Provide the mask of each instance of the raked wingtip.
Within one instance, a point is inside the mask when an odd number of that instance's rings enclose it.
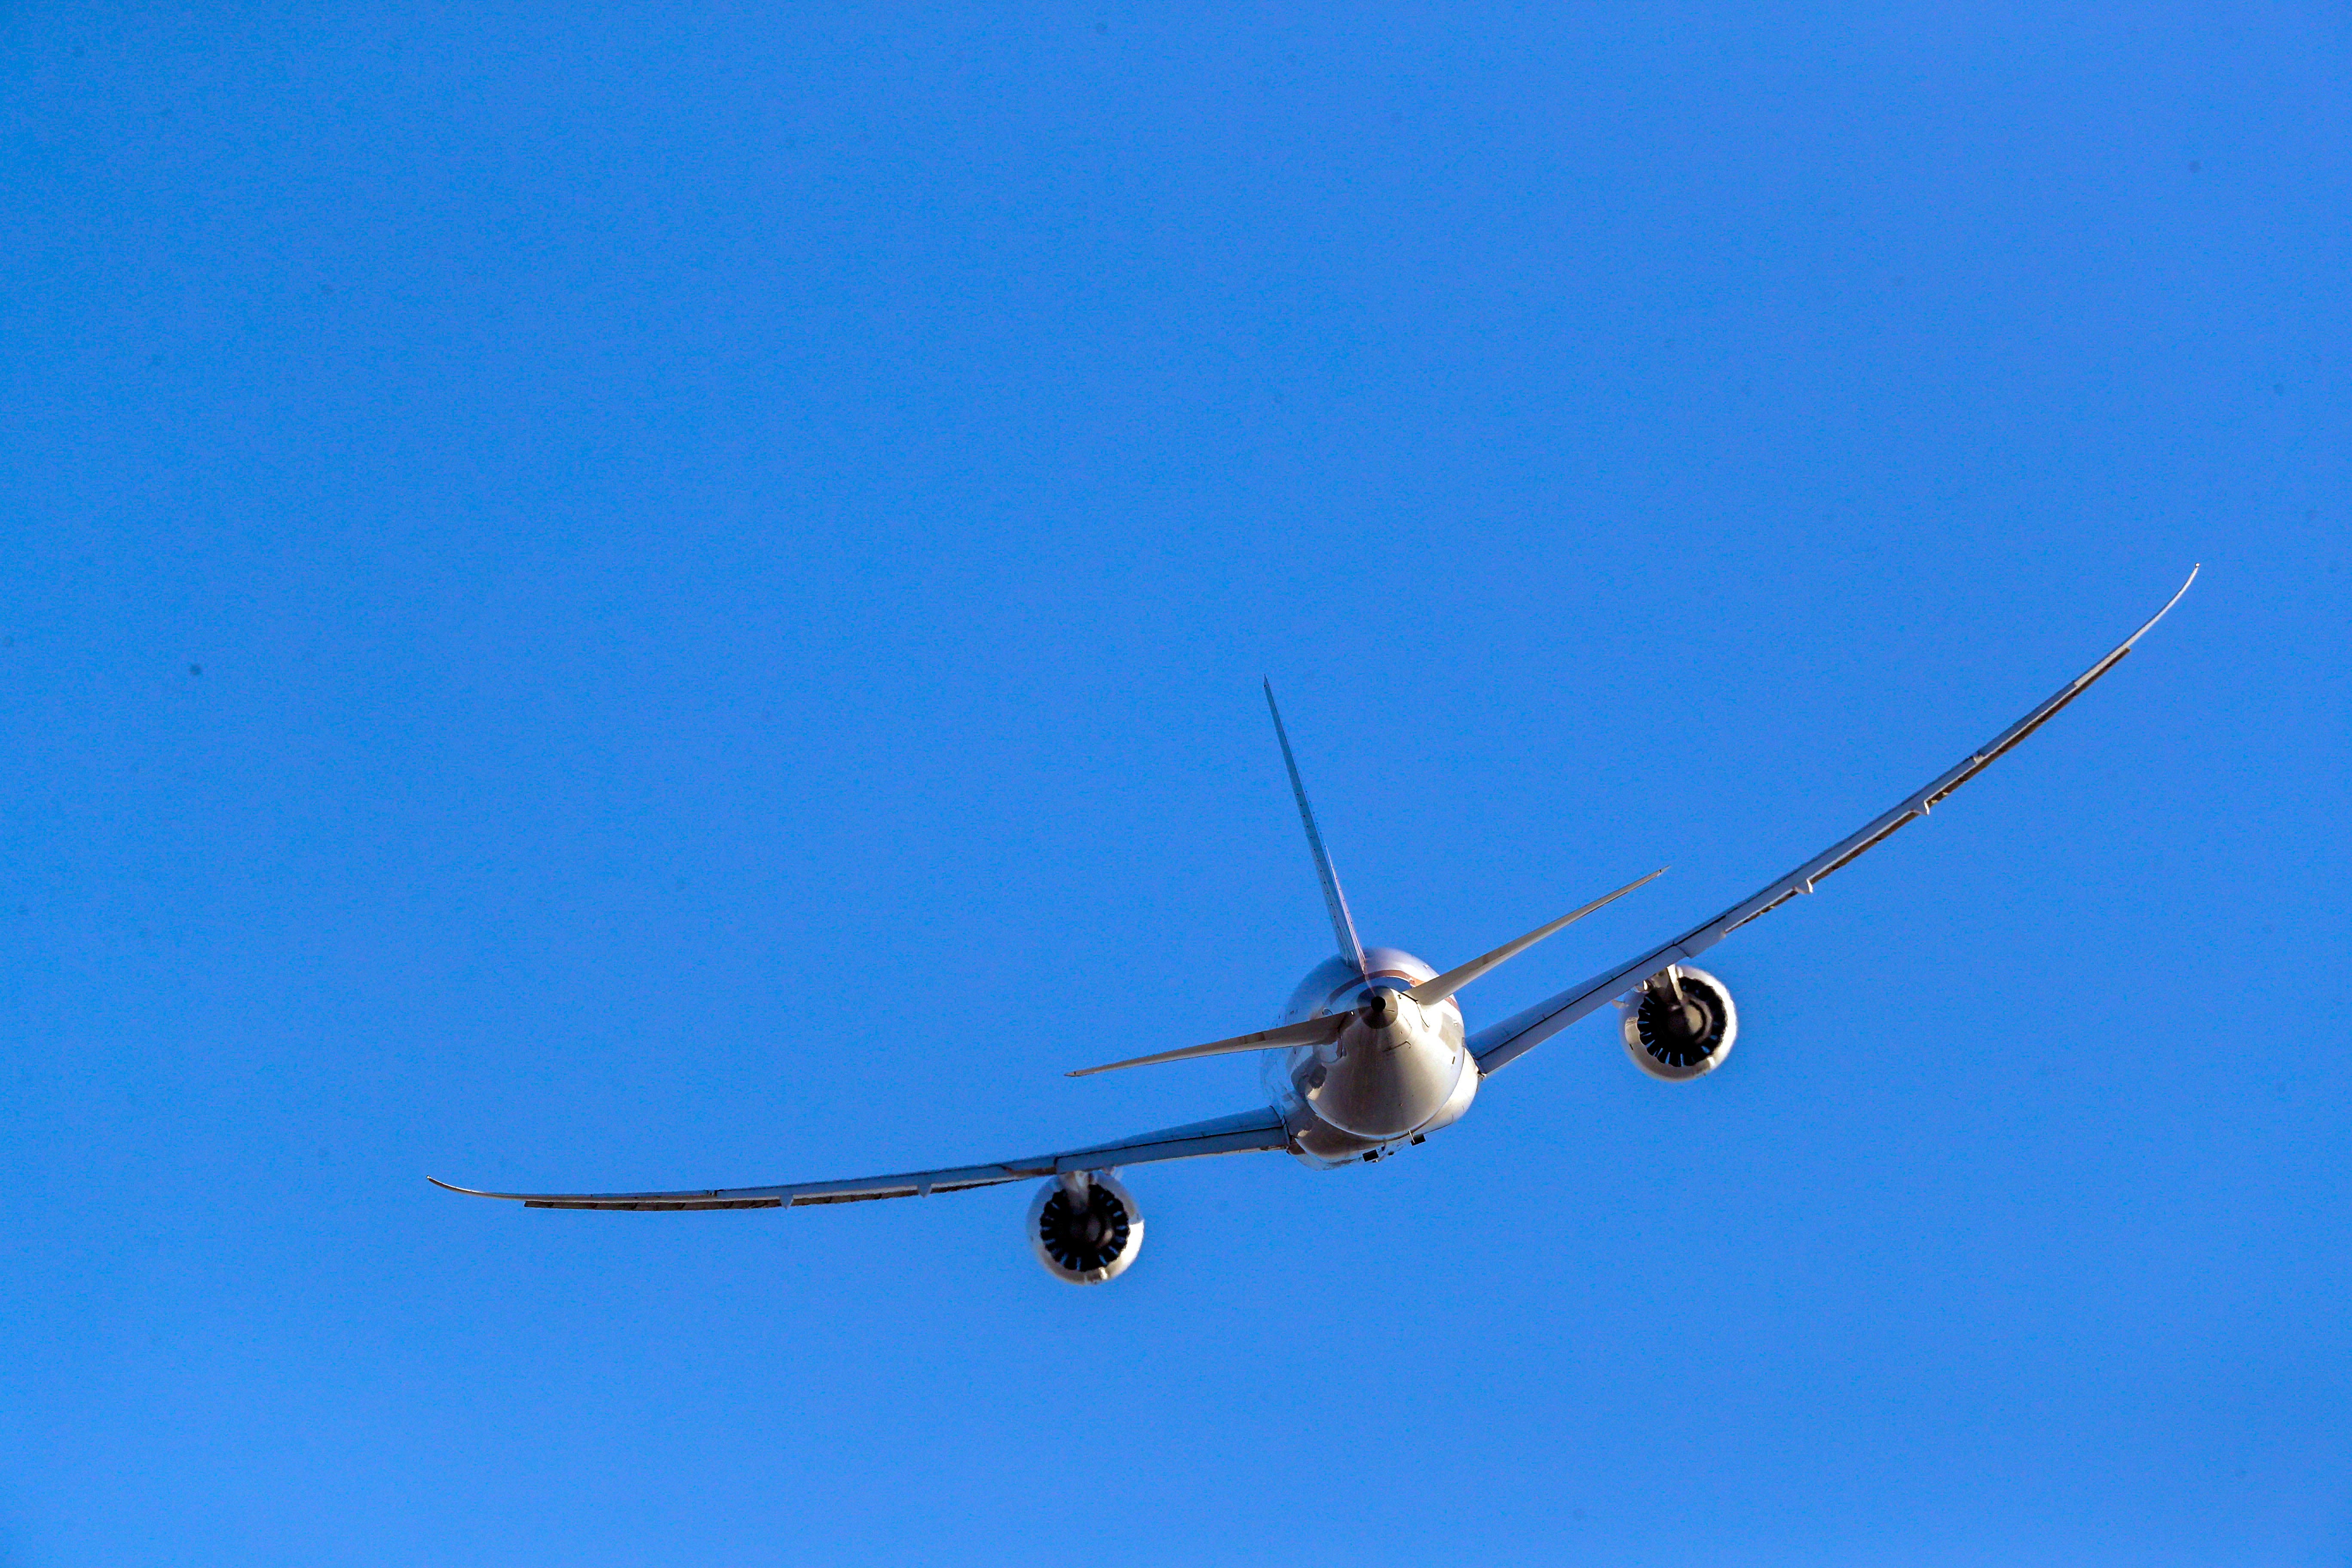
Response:
[[[506,1195],[482,1190],[466,1188],[428,1175],[427,1179],[430,1184],[444,1190],[461,1194],[496,1198]]]

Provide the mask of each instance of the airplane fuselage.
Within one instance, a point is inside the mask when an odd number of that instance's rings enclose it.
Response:
[[[1360,1010],[1374,989],[1391,992],[1384,1016],[1371,1021],[1359,1014],[1334,1040],[1265,1053],[1262,1060],[1265,1087],[1300,1158],[1319,1168],[1380,1157],[1395,1145],[1413,1142],[1459,1119],[1475,1096],[1480,1073],[1465,1046],[1463,1016],[1452,996],[1423,1006],[1402,993],[1437,973],[1430,965],[1399,949],[1366,949],[1363,976],[1349,961],[1336,957],[1319,965],[1302,981],[1281,1018],[1284,1024]]]

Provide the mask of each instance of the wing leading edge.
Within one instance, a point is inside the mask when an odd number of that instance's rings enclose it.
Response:
[[[1800,895],[1813,892],[1816,884],[1914,820],[1928,816],[1930,809],[2022,741],[2105,675],[2179,602],[2200,569],[2194,566],[2187,581],[2155,616],[2095,664],[1974,752],[1887,812],[1748,898],[1667,943],[1473,1035],[1468,1043],[1483,1074],[1490,1074],[1669,964],[1695,958],[1734,931]]]
[[[1147,1133],[1121,1142],[1006,1163],[845,1180],[733,1189],[611,1194],[536,1194],[489,1192],[466,1188],[428,1177],[436,1186],[465,1194],[517,1201],[534,1208],[633,1211],[672,1211],[807,1206],[955,1192],[1086,1170],[1232,1153],[1286,1149],[1288,1140],[1278,1113],[1267,1109]]]

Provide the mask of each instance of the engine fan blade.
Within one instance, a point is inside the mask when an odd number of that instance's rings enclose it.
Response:
[[[1410,988],[1407,994],[1416,1002],[1426,1005],[1442,1000],[1546,938],[1664,874],[1668,868],[1663,868],[1471,962]]]
[[[1194,1047],[1181,1048],[1068,1072],[1067,1076],[1087,1076],[1131,1067],[1220,1055],[1319,1043],[1337,1038],[1353,1014],[1344,1013],[1316,1017],[1276,1028]]]

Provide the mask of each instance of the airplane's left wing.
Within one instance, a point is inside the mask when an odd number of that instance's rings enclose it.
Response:
[[[436,1186],[465,1194],[519,1201],[530,1208],[666,1211],[806,1206],[954,1192],[1076,1172],[1228,1153],[1286,1149],[1288,1140],[1278,1113],[1267,1109],[1151,1132],[1117,1142],[1007,1163],[843,1180],[731,1189],[611,1194],[534,1194],[491,1192],[465,1188],[428,1177]]]
[[[1888,811],[1727,910],[1642,955],[1472,1036],[1467,1043],[1483,1074],[1491,1074],[1667,965],[1696,958],[1734,931],[1800,896],[1811,893],[1818,883],[1914,820],[1921,819],[1961,785],[2028,737],[2115,667],[2179,601],[2198,574],[2194,567],[2189,578],[2157,614],[2096,663],[1982,746]]]

